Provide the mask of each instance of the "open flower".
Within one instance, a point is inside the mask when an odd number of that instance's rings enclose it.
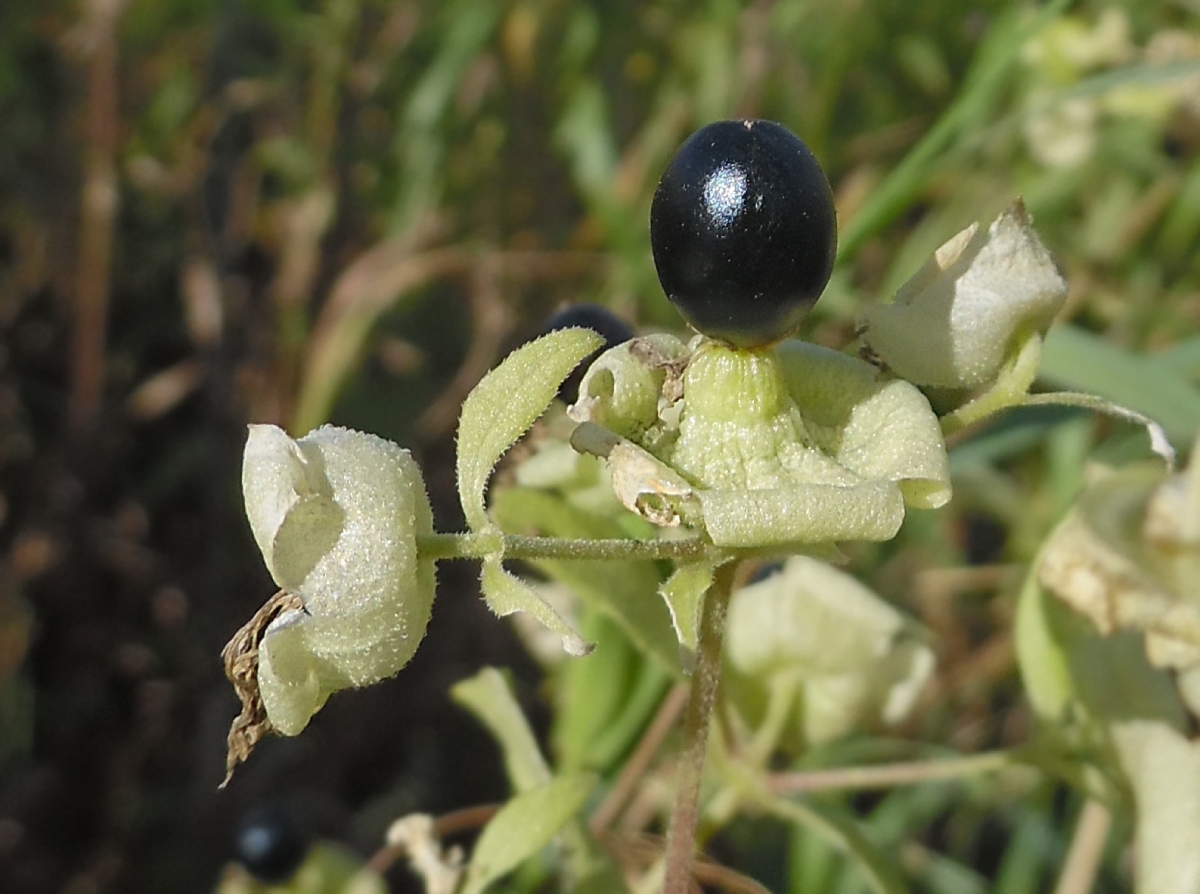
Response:
[[[685,524],[705,530],[717,546],[754,547],[891,539],[903,521],[905,505],[933,509],[950,499],[948,465],[939,423],[926,398],[912,384],[891,377],[857,358],[792,339],[771,347],[744,351],[701,336],[687,346],[660,334],[612,348],[592,364],[580,387],[580,399],[569,412],[581,424],[571,439],[577,449],[607,458],[615,493],[624,505],[659,525]]]
[[[392,676],[411,659],[426,630],[435,588],[434,561],[418,561],[416,535],[432,532],[432,517],[419,468],[408,452],[381,438],[333,426],[323,427],[296,441],[273,425],[252,425],[244,454],[243,486],[247,515],[257,544],[276,583],[303,605],[282,608],[269,623],[258,644],[257,684],[271,728],[285,735],[297,735],[333,691],[364,686]]]

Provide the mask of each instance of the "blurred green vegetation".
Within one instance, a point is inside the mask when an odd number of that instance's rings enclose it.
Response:
[[[267,797],[291,797],[320,833],[370,849],[398,811],[455,807],[497,796],[499,772],[471,750],[488,747],[448,703],[445,688],[481,663],[515,664],[536,717],[538,672],[476,604],[469,573],[444,575],[428,644],[399,681],[330,706],[302,741],[269,743],[227,794],[217,797],[225,721],[234,711],[216,659],[222,641],[270,593],[238,508],[237,474],[245,421],[278,421],[298,433],[327,420],[387,435],[421,454],[442,527],[455,527],[452,432],[462,398],[483,373],[564,301],[595,300],[642,327],[679,328],[653,276],[646,214],[657,177],[676,145],[700,124],[724,117],[772,117],[802,135],[825,166],[836,192],[842,229],[839,269],[803,337],[839,348],[852,341],[856,308],[886,298],[938,244],[1021,194],[1072,285],[1062,336],[1046,344],[1045,383],[1099,391],[1158,418],[1183,450],[1200,422],[1200,9],[1195,2],[818,2],[270,0],[6,0],[0,7],[0,882],[4,891],[211,890],[238,810]],[[1079,488],[1085,463],[1147,456],[1143,432],[1071,412],[1027,411],[966,439],[953,453],[956,498],[949,510],[912,518],[897,542],[852,551],[868,582],[918,615],[938,636],[938,680],[906,739],[968,751],[1023,743],[1032,735],[1012,658],[1011,623],[1019,573]],[[1001,782],[941,783],[835,802],[896,856],[915,891],[1049,891],[1082,802],[1061,785],[1002,777]],[[829,847],[800,833],[761,834],[747,821],[716,843],[779,892],[859,891],[860,879]],[[1096,891],[1126,886],[1118,829]],[[859,744],[804,758],[813,766],[856,761]]]

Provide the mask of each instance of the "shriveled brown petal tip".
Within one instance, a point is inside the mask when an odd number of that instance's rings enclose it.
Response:
[[[241,711],[232,722],[227,740],[226,776],[218,788],[224,788],[231,779],[237,765],[247,760],[260,740],[273,730],[265,710],[258,686],[259,645],[270,623],[284,611],[303,608],[303,603],[299,596],[280,590],[271,597],[234,635],[221,652],[225,671],[241,704]]]

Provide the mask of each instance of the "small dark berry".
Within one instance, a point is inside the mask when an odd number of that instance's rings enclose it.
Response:
[[[279,807],[258,809],[246,816],[238,828],[235,843],[235,857],[253,877],[266,884],[281,884],[291,879],[303,861],[308,847],[291,817]]]
[[[576,401],[581,381],[588,368],[603,351],[633,338],[635,334],[629,325],[605,307],[590,303],[577,303],[562,308],[550,317],[543,328],[543,333],[574,327],[582,327],[594,331],[604,339],[604,346],[591,354],[582,361],[560,387],[558,393],[559,398],[570,405]]]
[[[662,176],[651,205],[651,244],[659,279],[669,299],[696,330],[741,348],[770,343],[790,333],[799,325],[828,282],[836,255],[836,217],[831,189],[820,166],[805,144],[783,126],[767,120],[719,121],[698,130],[679,149]]]

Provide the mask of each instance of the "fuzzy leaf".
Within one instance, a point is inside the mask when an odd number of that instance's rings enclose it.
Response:
[[[491,556],[484,559],[482,564],[481,585],[485,601],[491,610],[500,618],[518,611],[527,612],[562,638],[563,648],[569,654],[576,656],[588,655],[593,647],[582,639],[569,623],[534,590],[521,580],[504,569],[500,558]]]
[[[600,335],[585,329],[571,328],[552,332],[512,352],[474,388],[464,403],[459,423],[457,443],[457,471],[459,496],[467,523],[474,531],[489,527],[485,506],[484,492],[493,469],[501,457],[532,425],[551,403],[560,385],[580,362],[604,343]]]
[[[558,777],[535,788],[523,792],[508,802],[485,827],[474,850],[462,894],[480,894],[493,882],[515,869],[519,864],[545,847],[571,819],[580,812],[598,780],[592,774],[571,774]]]

